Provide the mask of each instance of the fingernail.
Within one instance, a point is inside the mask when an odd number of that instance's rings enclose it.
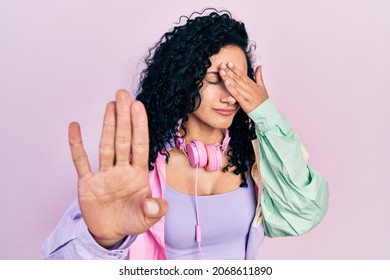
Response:
[[[229,80],[226,80],[225,83],[226,86],[229,86],[230,84]]]
[[[221,66],[222,69],[226,69],[226,64],[224,63],[222,63]]]
[[[221,70],[220,73],[221,76],[225,76],[226,74],[227,73],[223,70]]]
[[[148,213],[148,214],[153,215],[157,215],[159,212],[159,206],[157,202],[156,204],[156,202],[152,200],[148,200],[147,202],[146,200],[146,205]]]
[[[231,69],[233,66],[234,66],[232,62],[229,62],[228,65]]]
[[[124,89],[120,89],[122,90],[118,90],[117,93],[117,98],[121,100],[125,100],[123,99],[127,98],[128,94]]]

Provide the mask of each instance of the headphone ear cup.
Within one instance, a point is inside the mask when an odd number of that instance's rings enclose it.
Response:
[[[201,141],[195,140],[187,144],[186,145],[189,161],[192,167],[197,167],[195,166],[201,167],[205,167],[207,163],[207,154],[206,149],[204,145]]]
[[[206,170],[212,172],[216,171],[221,168],[222,164],[222,154],[220,149],[215,145],[213,144],[209,144],[211,145],[206,145],[207,158],[208,162],[206,166],[205,167]]]

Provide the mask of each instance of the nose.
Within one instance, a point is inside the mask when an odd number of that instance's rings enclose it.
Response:
[[[221,93],[220,102],[223,103],[230,105],[235,105],[237,102],[235,98],[231,95],[229,93],[227,89],[225,88],[220,90],[222,91]]]

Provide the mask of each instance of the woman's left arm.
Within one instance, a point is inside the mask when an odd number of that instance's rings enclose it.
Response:
[[[311,230],[321,221],[327,211],[328,203],[328,186],[325,179],[307,165],[302,153],[302,145],[298,137],[292,130],[289,124],[278,111],[268,96],[261,74],[261,67],[257,67],[255,74],[256,83],[230,63],[220,65],[220,74],[229,93],[235,98],[242,108],[255,123],[257,137],[259,141],[260,155],[260,172],[264,186],[261,197],[261,203],[265,233],[269,237],[301,235]]]

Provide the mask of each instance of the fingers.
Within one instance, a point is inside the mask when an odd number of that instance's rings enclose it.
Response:
[[[240,105],[245,101],[246,101],[246,94],[244,94],[248,91],[247,88],[238,82],[236,80],[229,77],[228,79],[226,76],[225,85],[228,90],[230,94]]]
[[[220,75],[224,81],[226,87],[233,96],[234,97],[240,99],[242,95],[251,90],[251,83],[253,83],[246,74],[244,74],[237,68],[231,63],[229,61],[228,66],[223,63],[220,66],[221,70],[220,71]]]
[[[230,62],[227,67],[223,62],[220,66],[220,75],[224,82],[226,88],[230,94],[240,105],[245,112],[246,110],[247,104],[253,95],[253,87],[254,81],[251,80]]]
[[[269,97],[266,89],[262,74],[262,66],[259,65],[256,69],[255,72],[255,80],[258,87],[259,88],[261,89],[262,96],[265,100],[266,99]]]
[[[83,146],[80,128],[79,124],[77,122],[73,122],[69,124],[69,142],[73,161],[78,174],[78,177],[81,178],[91,174],[90,165],[85,151]]]
[[[263,86],[264,88],[264,83],[262,75],[262,66],[258,66],[255,71],[255,76],[256,84],[260,86]]]
[[[135,101],[132,106],[131,109],[132,133],[133,132],[131,152],[131,164],[143,168],[148,168],[149,141],[148,128],[148,121],[146,111],[143,104],[139,101]]]
[[[240,106],[246,113],[250,112],[258,106],[265,100],[269,97],[267,93],[264,86],[261,74],[261,68],[257,68],[255,74],[255,78],[256,82],[249,78],[246,73],[242,72],[230,62],[227,65],[223,63],[220,66],[220,70],[219,72],[225,84],[226,88],[232,96],[236,99]]]
[[[99,149],[100,171],[108,171],[113,167],[115,155],[115,128],[116,124],[115,115],[115,102],[109,102],[107,105],[104,118],[102,134]]]
[[[116,164],[120,166],[128,165],[131,147],[131,130],[130,107],[130,102],[131,102],[129,93],[125,90],[119,90],[116,94],[116,110],[117,118],[115,140],[115,154]]]
[[[148,132],[148,123],[145,108],[141,102],[136,101],[131,106],[129,93],[124,90],[118,90],[116,97],[117,102],[111,102],[107,104],[104,120],[102,135],[99,149],[100,163],[100,171],[109,171],[114,165],[114,158],[117,165],[123,166],[129,164],[130,153],[131,155],[131,161],[133,165],[144,168],[148,168],[149,139]]]

